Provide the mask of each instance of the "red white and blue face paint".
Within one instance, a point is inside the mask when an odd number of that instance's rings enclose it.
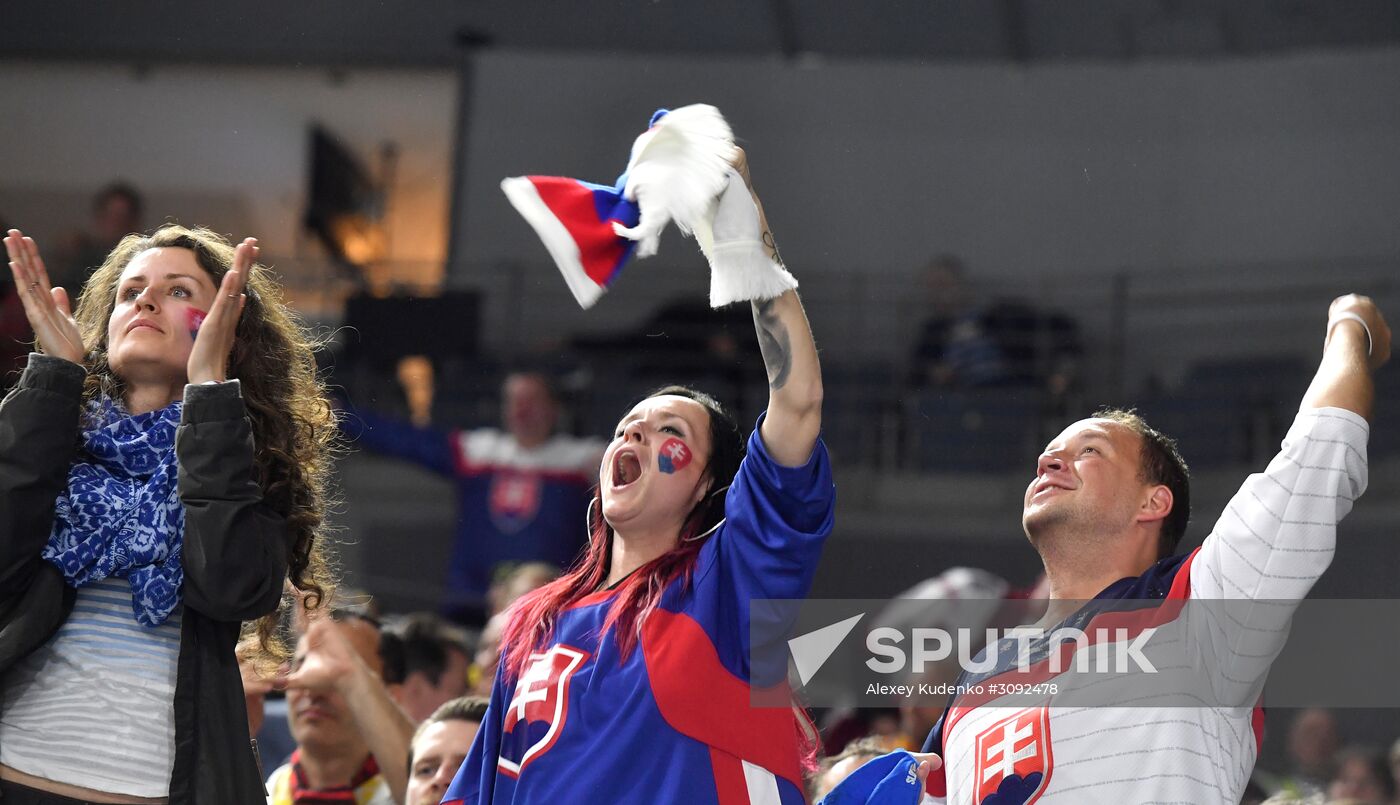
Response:
[[[681,471],[693,461],[693,453],[685,443],[679,439],[672,437],[662,443],[658,452],[658,466],[661,472],[671,474]]]
[[[207,316],[207,311],[200,310],[196,308],[191,307],[186,309],[187,329],[192,340],[196,338],[203,322]]]

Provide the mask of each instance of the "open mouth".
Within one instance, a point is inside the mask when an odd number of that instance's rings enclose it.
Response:
[[[641,461],[633,451],[622,451],[615,456],[612,477],[614,489],[622,488],[634,482],[641,476]]]

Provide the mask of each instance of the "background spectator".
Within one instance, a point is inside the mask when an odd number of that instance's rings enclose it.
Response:
[[[470,655],[464,634],[433,613],[413,613],[382,632],[380,648],[384,663],[383,679],[391,696],[415,723],[423,722],[442,704],[467,693]]]
[[[94,270],[99,267],[118,242],[128,234],[141,232],[145,204],[141,194],[134,186],[123,181],[116,181],[102,188],[92,199],[87,230],[73,234],[63,247],[52,276],[52,285],[66,287],[76,300],[76,293]]]
[[[507,375],[502,387],[502,429],[486,428],[470,431],[447,431],[417,426],[361,409],[346,417],[345,427],[355,446],[413,462],[456,480],[458,507],[457,534],[447,575],[444,612],[457,621],[483,623],[488,613],[488,590],[495,568],[505,562],[542,561],[565,567],[573,562],[586,537],[584,517],[602,453],[603,441],[555,433],[561,411],[552,380],[540,372],[518,371]]]
[[[1397,738],[1391,746],[1388,755],[1388,761],[1392,776],[1393,784],[1397,790],[1400,790],[1400,738]]]
[[[316,797],[350,797],[365,805],[384,805],[404,801],[412,723],[391,698],[380,679],[383,667],[379,653],[380,635],[378,624],[368,618],[339,611],[333,618],[313,622],[298,644],[292,671],[287,680],[290,727],[297,744],[288,763],[273,771],[267,783],[273,805],[291,805]]]
[[[488,621],[481,633],[469,672],[470,691],[476,695],[489,697],[496,674],[500,656],[500,646],[508,621],[508,613],[503,611],[495,614]]]
[[[1394,801],[1396,789],[1385,753],[1372,747],[1351,746],[1340,751],[1336,757],[1336,770],[1328,786],[1327,795],[1331,801],[1346,799],[1378,805],[1388,805]]]
[[[543,562],[527,562],[511,568],[500,574],[497,582],[493,584],[489,594],[492,615],[504,611],[523,595],[548,583],[559,577],[561,570],[558,566]]]
[[[407,805],[438,805],[457,770],[465,758],[487,710],[489,699],[469,696],[454,699],[441,705],[418,728],[412,740],[410,772],[407,793]]]
[[[1323,790],[1332,778],[1336,767],[1336,755],[1341,744],[1341,740],[1335,716],[1327,709],[1313,708],[1299,711],[1289,728],[1287,750],[1291,766],[1288,776],[1292,785],[1299,790]]]
[[[888,752],[889,747],[886,741],[878,737],[872,736],[855,740],[848,744],[840,753],[822,760],[817,773],[813,776],[810,788],[810,797],[813,802],[818,801],[849,775],[867,762]]]
[[[1041,310],[1022,300],[1007,297],[979,303],[967,281],[962,260],[950,254],[934,258],[922,271],[922,281],[932,315],[924,322],[911,359],[910,383],[913,387],[966,388],[1013,385],[1041,388],[1057,398],[1069,392],[1076,379],[1078,359],[1082,352],[1077,323],[1063,314]]]

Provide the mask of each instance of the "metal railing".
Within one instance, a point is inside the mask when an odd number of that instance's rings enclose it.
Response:
[[[1186,428],[1212,464],[1251,460],[1273,445],[1282,411],[1294,406],[1319,353],[1328,300],[1346,291],[1364,291],[1400,320],[1400,259],[1347,260],[1139,270],[1067,279],[1035,274],[1020,279],[979,281],[970,289],[974,305],[1014,298],[1039,311],[1060,313],[1077,323],[1080,347],[1073,384],[1061,393],[1032,384],[978,388],[918,387],[910,382],[911,351],[931,305],[914,276],[861,272],[803,271],[801,292],[822,353],[827,390],[827,437],[846,463],[882,470],[996,470],[1034,450],[1065,422],[1103,404],[1138,405]],[[648,318],[676,299],[703,306],[708,277],[692,268],[646,265],[631,269],[592,311],[580,311],[552,265],[534,264],[467,265],[450,273],[452,287],[479,291],[480,353],[439,369],[448,382],[438,390],[461,399],[441,410],[477,419],[491,417],[500,367],[524,359],[580,370],[571,375],[577,425],[584,430],[606,430],[632,396],[666,379],[709,380],[751,417],[763,400],[763,371],[750,351],[742,350],[709,373],[676,362],[677,377],[667,379],[668,346],[676,347],[681,324]],[[345,299],[362,289],[324,263],[278,263],[290,299],[318,325],[339,326]],[[376,292],[431,296],[440,289],[412,278],[443,275],[438,266],[398,264],[379,267]],[[1043,369],[1052,363],[1053,334],[1029,329],[1033,365]],[[628,333],[610,349],[595,346]],[[742,345],[750,333],[730,333]]]

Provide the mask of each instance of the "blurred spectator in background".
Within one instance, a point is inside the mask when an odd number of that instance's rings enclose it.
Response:
[[[470,655],[464,634],[433,613],[420,612],[411,615],[382,632],[380,651],[384,664],[384,681],[391,696],[415,723],[424,721],[445,702],[462,696],[467,692]]]
[[[51,285],[65,287],[74,299],[89,275],[100,266],[119,241],[128,234],[142,231],[144,204],[141,194],[130,184],[118,180],[101,189],[92,199],[88,229],[72,235],[62,249],[51,276]]]
[[[586,538],[585,515],[605,444],[602,440],[554,433],[560,416],[558,397],[549,377],[537,371],[515,371],[506,376],[502,390],[503,429],[487,428],[470,431],[446,431],[389,418],[367,410],[354,410],[343,420],[347,437],[364,449],[410,461],[457,481],[457,534],[447,577],[443,612],[456,620],[480,625],[488,615],[488,590],[496,567],[502,563],[542,561],[565,567],[573,563]]]
[[[407,793],[407,805],[438,805],[468,752],[486,712],[489,702],[488,698],[469,696],[448,701],[435,710],[418,728],[412,740],[410,769]]]
[[[1059,398],[1071,391],[1077,379],[1077,363],[1082,352],[1077,323],[1063,314],[1040,310],[1026,302],[1008,297],[980,304],[966,281],[964,264],[958,257],[944,254],[933,259],[921,273],[931,315],[923,326],[911,358],[909,384],[915,388],[945,388],[962,389],[1012,385],[1044,389],[1052,398]]]
[[[271,805],[292,805],[323,801],[352,801],[362,805],[388,805],[402,801],[406,790],[410,740],[415,726],[389,695],[380,679],[384,668],[379,654],[380,630],[375,622],[354,612],[336,611],[331,618],[314,621],[299,641],[292,670],[286,680],[290,727],[297,744],[288,763],[275,770],[267,781]]]
[[[33,345],[33,334],[29,324],[11,271],[0,271],[0,396],[15,384],[26,363],[28,354]],[[0,215],[0,232],[9,232],[10,226]]]
[[[489,697],[495,678],[500,657],[500,646],[508,620],[508,613],[504,611],[495,614],[487,622],[480,635],[469,673],[470,690],[472,694]]]
[[[260,761],[266,769],[286,764],[297,744],[290,730],[290,716],[286,691],[276,685],[261,697],[263,714],[262,727],[255,732]],[[327,608],[342,620],[353,617],[365,620],[372,625],[381,622],[382,615],[377,600],[360,588],[340,585],[334,592],[334,602]],[[287,613],[279,633],[289,635],[289,644],[294,644],[307,631],[309,624],[304,608],[298,606]],[[265,676],[269,669],[264,667],[246,668],[241,665],[245,678],[245,696],[249,671]],[[302,594],[288,586],[287,594],[299,599]],[[288,661],[279,670],[284,674],[292,667]]]
[[[504,611],[523,595],[552,581],[561,575],[561,570],[558,566],[544,562],[527,562],[510,568],[503,566],[489,592],[491,615]]]
[[[1390,805],[1394,800],[1396,789],[1385,753],[1375,748],[1353,746],[1341,750],[1336,757],[1336,770],[1328,786],[1327,793],[1329,801],[1350,800],[1369,805]]]
[[[1291,767],[1285,784],[1298,791],[1323,791],[1334,774],[1337,752],[1341,743],[1338,726],[1334,715],[1327,709],[1313,708],[1299,711],[1290,726],[1288,736],[1287,751]]]
[[[904,634],[917,627],[937,627],[953,632],[966,628],[971,635],[985,635],[985,629],[1005,630],[1036,621],[1044,612],[1050,590],[1043,574],[1032,588],[1017,588],[997,575],[979,568],[953,567],[898,594],[872,621],[877,626],[893,628]],[[855,735],[878,736],[888,748],[917,751],[944,711],[947,702],[919,695],[902,700],[896,708],[863,708],[831,712],[823,729],[824,745],[829,754],[841,751]],[[956,655],[928,664],[924,671],[911,675],[907,682],[932,686],[955,684],[961,671]],[[979,641],[968,648],[973,656],[983,647]]]
[[[1397,791],[1400,791],[1400,739],[1397,739],[1390,747],[1388,755],[1388,762],[1391,772],[1393,785]],[[1396,800],[1400,803],[1400,797]]]
[[[848,744],[840,753],[822,760],[816,773],[811,780],[809,793],[811,802],[816,802],[827,795],[832,789],[853,772],[869,761],[886,753],[891,749],[886,741],[875,735],[855,740]]]
[[[1241,800],[1241,805],[1286,805],[1328,805],[1322,793],[1318,792],[1310,794],[1301,794],[1284,791],[1270,796],[1262,800],[1247,797]],[[1339,805],[1347,805],[1345,802]]]

